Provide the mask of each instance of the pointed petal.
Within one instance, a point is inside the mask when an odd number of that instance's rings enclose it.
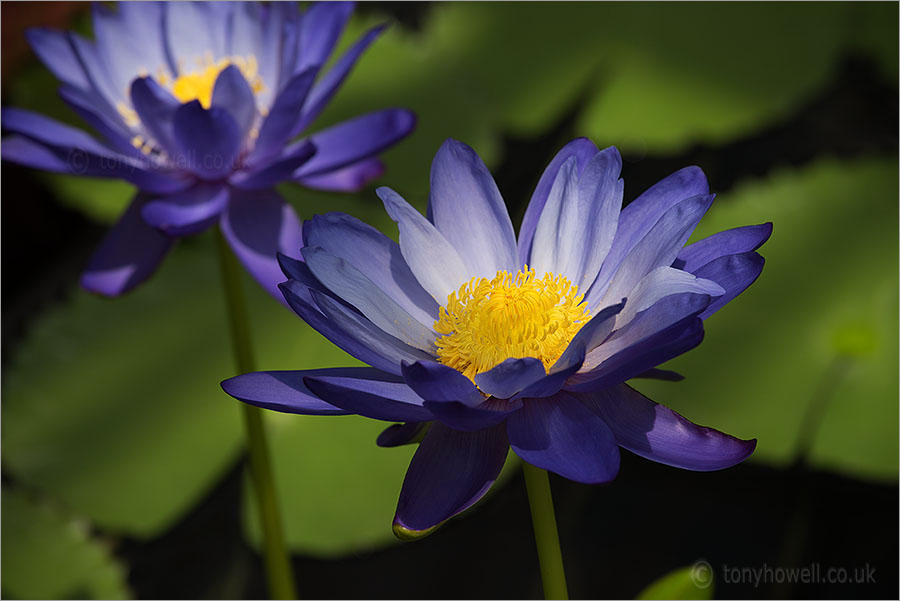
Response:
[[[439,304],[443,304],[451,292],[455,292],[470,277],[457,251],[431,223],[394,191],[386,187],[381,187],[375,191],[383,202],[388,215],[399,225],[399,242],[402,256],[421,285]]]
[[[719,310],[750,286],[759,276],[765,263],[764,257],[755,252],[722,256],[708,263],[696,271],[697,276],[711,280],[722,286],[725,293],[711,302],[709,306],[700,316],[704,320]]]
[[[140,119],[141,125],[150,135],[171,157],[178,156],[179,150],[175,140],[174,125],[174,116],[177,109],[181,106],[177,99],[167,90],[161,86],[152,77],[138,77],[132,83],[130,89],[130,98],[135,111]]]
[[[621,446],[643,457],[664,464],[695,471],[709,471],[727,468],[741,462],[752,454],[756,446],[756,440],[741,440],[713,429],[694,424],[675,412],[648,399],[625,384],[585,395],[578,395],[591,410],[607,423]]]
[[[376,443],[379,447],[389,448],[411,444],[420,442],[423,438],[430,426],[430,422],[409,422],[402,424],[394,424],[385,429],[378,437]]]
[[[73,49],[65,32],[42,28],[31,28],[24,33],[29,44],[43,64],[62,82],[83,90],[93,89],[90,81],[84,71],[78,58]]]
[[[687,246],[682,249],[674,266],[685,271],[693,273],[702,266],[722,256],[736,254],[740,254],[756,250],[766,242],[772,233],[772,222],[750,226],[745,226],[719,232]]]
[[[415,125],[416,119],[414,113],[405,109],[385,109],[351,119],[316,133],[309,138],[316,146],[318,150],[315,157],[295,172],[295,178],[302,178],[329,172],[345,167],[376,154],[394,144],[410,133]]]
[[[458,252],[471,275],[491,278],[501,269],[514,274],[518,269],[515,236],[508,212],[494,180],[487,168],[472,148],[453,139],[447,139],[437,152],[432,163],[430,183],[429,210],[436,228]]]
[[[303,13],[300,40],[300,51],[298,59],[297,69],[301,70],[310,66],[320,66],[326,63],[343,31],[354,9],[354,2],[315,2]]]
[[[281,156],[276,158],[270,163],[265,162],[247,171],[238,171],[229,178],[229,183],[235,187],[244,190],[253,190],[269,188],[291,178],[294,171],[309,160],[316,153],[316,148],[312,143],[305,141],[286,150]]]
[[[374,373],[383,374],[380,379],[350,378],[335,376],[308,376],[304,378],[304,383],[314,394],[330,403],[347,411],[375,419],[387,421],[428,421],[432,419],[430,412],[422,406],[423,400],[417,395],[401,380],[379,371],[372,369]]]
[[[260,164],[280,154],[291,137],[292,128],[300,117],[300,110],[309,92],[317,72],[315,68],[311,68],[294,76],[278,94],[271,109],[261,125],[259,134],[254,147],[248,159],[249,164]]]
[[[479,388],[486,393],[501,399],[509,399],[525,388],[543,378],[546,374],[543,363],[538,359],[531,357],[523,358],[509,358],[487,371],[476,375],[475,380]]]
[[[211,105],[226,110],[238,126],[240,137],[243,141],[250,131],[256,117],[257,111],[255,97],[251,88],[238,67],[232,64],[221,71],[218,76],[214,85],[211,101]]]
[[[318,190],[342,192],[357,192],[361,190],[371,181],[380,177],[385,171],[385,164],[379,158],[368,158],[333,171],[326,172],[316,175],[301,177],[295,181],[306,187]]]
[[[557,154],[545,170],[540,179],[534,191],[521,225],[518,244],[519,264],[531,264],[532,243],[539,219],[542,213],[552,186],[562,165],[571,157],[575,157],[579,175],[590,160],[598,151],[595,145],[587,138],[577,138],[564,146]]]
[[[397,535],[406,538],[421,536],[444,521],[470,507],[484,495],[499,475],[508,453],[508,444],[503,425],[471,433],[456,431],[436,422],[429,430],[412,459],[401,490],[394,522],[394,530]]]
[[[156,269],[172,245],[172,239],[145,223],[140,215],[143,202],[142,196],[137,196],[129,207],[109,232],[96,250],[81,278],[81,285],[88,291],[107,296],[118,296],[129,291],[148,278]]]
[[[240,149],[241,135],[237,124],[226,110],[213,106],[205,110],[199,101],[194,100],[177,108],[173,116],[174,138],[179,154],[175,160],[179,163],[179,167],[190,170],[201,178],[213,180],[219,179],[231,171]]]
[[[678,269],[663,266],[656,269],[647,274],[628,294],[628,304],[626,309],[620,313],[616,321],[616,326],[619,330],[639,313],[648,309],[661,299],[670,295],[684,293],[704,294],[713,297],[719,297],[725,293],[725,289],[713,280],[701,278]]]
[[[310,391],[304,382],[305,376],[335,376],[347,379],[378,379],[390,381],[390,377],[372,368],[333,368],[329,369],[291,371],[260,371],[241,375],[222,381],[221,386],[226,393],[239,400],[258,407],[281,412],[310,415],[346,415],[350,412],[327,403]]]

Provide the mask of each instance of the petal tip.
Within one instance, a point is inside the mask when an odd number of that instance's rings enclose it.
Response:
[[[441,524],[438,524],[426,529],[421,530],[417,530],[409,528],[400,523],[396,517],[392,525],[392,531],[396,538],[404,542],[410,542],[422,539],[432,534],[435,530],[439,528]]]

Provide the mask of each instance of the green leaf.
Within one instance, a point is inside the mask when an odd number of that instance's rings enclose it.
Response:
[[[125,570],[111,554],[107,545],[91,537],[88,524],[65,513],[45,501],[37,501],[20,491],[12,491],[4,487],[2,493],[2,589],[4,598],[31,599],[118,599],[131,598],[126,582]]]
[[[781,172],[764,181],[750,182],[718,199],[695,233],[694,240],[734,226],[774,221],[773,237],[760,249],[767,262],[757,283],[706,322],[706,337],[700,346],[666,365],[687,377],[678,384],[637,380],[634,384],[650,397],[684,414],[687,418],[743,438],[759,438],[753,460],[782,466],[794,461],[802,422],[822,417],[808,459],[815,466],[863,477],[895,481],[898,469],[898,388],[896,374],[898,356],[897,163],[892,158],[845,163],[829,160],[802,170]],[[849,367],[836,383],[819,392],[838,358]],[[814,399],[825,414],[807,416]]]
[[[649,585],[639,593],[636,599],[641,600],[666,599],[679,600],[708,600],[713,598],[714,591],[712,569],[706,562],[700,561],[691,566],[677,569],[663,576]]]

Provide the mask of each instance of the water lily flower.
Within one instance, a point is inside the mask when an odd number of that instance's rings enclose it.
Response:
[[[4,108],[2,159],[50,171],[96,177],[124,178],[140,191],[93,256],[81,280],[85,289],[113,297],[131,289],[152,274],[177,237],[194,234],[216,223],[245,267],[278,299],[277,283],[283,279],[275,257],[276,251],[295,252],[301,245],[300,219],[272,188],[281,181],[293,181],[314,189],[354,191],[382,173],[383,165],[375,155],[411,132],[415,117],[407,110],[393,108],[368,113],[298,139],[328,104],[362,53],[384,29],[382,25],[367,32],[328,68],[324,68],[353,10],[353,3],[314,3],[302,14],[295,3],[220,2],[123,2],[112,8],[98,2],[92,7],[94,41],[70,32],[34,28],[27,33],[32,49],[61,82],[60,97],[99,134],[100,138],[25,109]]]
[[[614,479],[619,468],[619,447],[658,462],[690,470],[715,470],[732,466],[752,454],[756,443],[693,424],[679,414],[642,396],[625,382],[634,377],[673,378],[656,366],[698,345],[707,319],[751,284],[761,272],[764,260],[755,250],[770,236],[771,224],[736,228],[684,246],[713,200],[701,169],[689,166],[663,179],[624,208],[620,155],[614,147],[600,151],[585,138],[573,140],[560,151],[539,179],[517,239],[505,205],[490,173],[472,148],[449,139],[433,158],[427,218],[388,187],[376,191],[399,230],[399,244],[355,218],[335,212],[304,222],[303,261],[280,257],[288,281],[280,285],[293,310],[328,339],[371,367],[249,373],[222,382],[226,392],[247,403],[283,412],[324,415],[355,414],[396,423],[378,438],[383,447],[422,439],[403,482],[393,527],[398,536],[419,536],[478,501],[497,477],[511,448],[523,461],[582,483],[599,483]]]

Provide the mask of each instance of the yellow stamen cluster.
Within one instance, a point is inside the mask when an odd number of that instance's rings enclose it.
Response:
[[[205,109],[210,107],[214,85],[220,72],[232,64],[237,66],[249,84],[254,93],[258,93],[265,88],[261,77],[258,72],[258,64],[255,56],[251,55],[247,58],[236,56],[222,59],[217,62],[213,60],[212,56],[209,52],[202,60],[198,60],[198,70],[186,72],[179,68],[180,74],[171,84],[171,89],[174,96],[183,103],[198,99]],[[164,79],[160,84],[164,86],[168,86],[168,81]]]
[[[439,361],[461,372],[470,379],[509,358],[533,357],[539,359],[548,370],[561,355],[577,332],[591,318],[577,287],[566,278],[548,272],[538,279],[534,270],[527,267],[515,275],[499,270],[493,279],[474,278],[449,295],[446,306],[442,306],[434,328],[439,335],[437,342]]]

